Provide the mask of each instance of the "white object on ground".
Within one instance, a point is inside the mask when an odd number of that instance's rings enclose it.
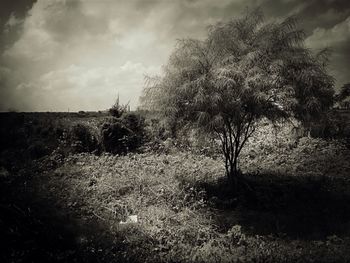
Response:
[[[137,215],[130,215],[130,217],[129,215],[125,221],[120,221],[120,224],[136,223],[138,222],[138,220]]]

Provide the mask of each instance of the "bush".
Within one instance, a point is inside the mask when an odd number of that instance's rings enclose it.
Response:
[[[145,129],[144,118],[137,114],[133,113],[124,113],[121,118],[114,118],[106,122],[102,125],[101,132],[102,142],[105,150],[110,153],[117,154],[126,153],[134,150],[141,146],[144,140],[145,134]]]
[[[134,140],[133,138],[132,144],[134,144],[129,146],[134,149],[135,149],[139,147],[143,143],[145,136],[145,120],[140,114],[128,112],[128,113],[123,114],[121,118],[121,123],[126,127],[133,132]]]
[[[117,118],[121,117],[121,115],[125,112],[121,109],[116,107],[113,107],[109,109],[109,111],[110,115]]]
[[[150,143],[156,145],[160,143],[158,142],[164,141],[169,138],[171,138],[171,134],[169,130],[165,121],[156,117],[149,117],[151,118],[146,118],[145,132],[145,136]]]
[[[129,151],[129,141],[132,140],[132,135],[133,135],[132,131],[128,129],[118,120],[113,120],[115,121],[104,123],[101,129],[102,143],[103,141],[104,150],[111,153],[115,154],[126,153]]]
[[[110,115],[114,117],[119,118],[125,113],[127,112],[128,108],[128,104],[124,105],[121,105],[119,102],[119,95],[116,101],[112,107],[109,110]]]
[[[72,146],[75,152],[92,152],[98,150],[99,150],[99,143],[95,136],[92,134],[88,127],[82,124],[77,124],[71,128],[71,139],[70,137],[71,142],[71,146]]]

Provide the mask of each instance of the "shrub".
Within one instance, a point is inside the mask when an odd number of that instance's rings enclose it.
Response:
[[[117,118],[121,117],[122,115],[125,111],[125,109],[120,107],[121,106],[115,107],[117,106],[112,106],[109,110],[110,115]]]
[[[163,152],[164,148],[163,142],[164,143],[168,138],[171,138],[171,134],[164,120],[161,119],[156,117],[151,117],[146,119],[144,139],[146,142],[147,140],[147,146],[149,150],[156,152]]]
[[[141,146],[145,139],[145,120],[140,114],[127,112],[123,114],[120,118],[114,118],[106,121],[102,126],[101,131],[102,143],[104,147],[105,151],[115,154],[124,154],[128,152],[136,149]]]
[[[145,120],[140,114],[128,112],[124,114],[123,114],[121,118],[121,123],[126,127],[133,132],[134,139],[133,140],[133,145],[130,145],[131,148],[135,149],[141,145],[144,140],[145,136]]]
[[[124,105],[120,104],[119,101],[119,94],[118,97],[116,101],[112,107],[109,110],[110,115],[114,116],[112,117],[120,118],[123,114],[127,112],[129,106],[127,105],[129,104]]]
[[[94,135],[91,132],[88,127],[82,124],[77,124],[71,128],[71,137],[70,135],[71,145],[75,152],[91,152],[95,151],[99,149],[99,145],[98,141]]]
[[[102,125],[101,132],[102,141],[105,151],[115,154],[126,153],[129,151],[129,142],[132,141],[133,137],[133,132],[127,128],[117,119],[116,119],[109,122],[107,122]]]

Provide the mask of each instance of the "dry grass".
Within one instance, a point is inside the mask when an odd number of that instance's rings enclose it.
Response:
[[[11,194],[0,199],[2,205],[12,213],[4,222],[14,223],[8,236],[17,235],[21,247],[25,240],[32,242],[32,235],[36,235],[35,231],[42,231],[44,236],[56,224],[63,226],[43,239],[60,238],[62,228],[73,236],[73,244],[58,252],[54,241],[48,258],[55,262],[249,262],[350,262],[350,209],[349,150],[340,141],[327,141],[319,139],[303,138],[296,145],[291,138],[288,127],[283,128],[275,135],[267,125],[262,127],[244,150],[241,161],[242,171],[251,175],[246,177],[246,184],[235,194],[223,178],[224,172],[223,161],[219,158],[215,159],[196,153],[166,145],[156,153],[151,151],[120,156],[105,154],[98,156],[89,153],[71,154],[69,146],[65,156],[57,148],[50,155],[31,162],[17,173],[14,179],[7,175],[0,187]],[[102,119],[92,117],[83,119],[64,118],[50,126],[66,130],[78,123],[87,126],[97,136]],[[9,254],[14,253],[14,262],[24,259],[29,252],[11,248]],[[120,224],[131,215],[137,215],[138,223]],[[32,232],[26,224],[33,221],[38,222]],[[28,228],[22,231],[29,234],[22,239],[21,232],[22,223]],[[32,211],[26,201],[35,205]],[[51,218],[43,225],[42,218]],[[18,210],[23,218],[17,220]],[[10,202],[14,202],[20,196],[15,206]],[[39,241],[38,250],[43,251]],[[63,238],[63,244],[69,239]]]
[[[303,263],[316,259],[322,262],[334,260],[344,262],[350,259],[350,255],[344,252],[350,243],[348,238],[332,238],[309,241],[275,235],[253,235],[240,226],[241,222],[239,217],[235,218],[234,213],[230,213],[229,226],[223,230],[218,225],[217,218],[226,213],[214,207],[202,185],[217,184],[224,172],[221,160],[215,160],[204,156],[175,151],[167,156],[152,153],[132,154],[125,156],[114,156],[107,154],[100,156],[89,154],[77,154],[66,158],[63,165],[52,172],[44,175],[39,180],[45,189],[45,198],[56,200],[61,208],[92,221],[99,221],[103,226],[104,235],[118,236],[120,242],[127,245],[126,252],[121,252],[115,257],[123,257],[125,261],[156,262],[261,262],[266,260],[270,262],[292,262],[296,259]],[[138,215],[138,223],[120,224],[130,215]],[[337,254],[333,251],[343,251]]]

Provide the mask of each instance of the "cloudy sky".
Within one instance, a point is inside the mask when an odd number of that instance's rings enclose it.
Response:
[[[161,0],[0,0],[0,111],[11,109],[22,111],[57,111],[102,110],[111,106],[119,93],[122,104],[130,101],[131,108],[136,108],[144,81],[144,75],[154,75],[161,72],[161,67],[166,61],[175,44],[177,39],[187,37],[200,38],[205,35],[207,26],[221,20],[225,21],[240,14],[247,8],[261,7],[268,19],[279,19],[294,14],[298,15],[301,27],[305,29],[307,35],[306,44],[314,50],[330,46],[333,50],[330,72],[336,79],[336,88],[350,81],[350,0],[344,0]]]

